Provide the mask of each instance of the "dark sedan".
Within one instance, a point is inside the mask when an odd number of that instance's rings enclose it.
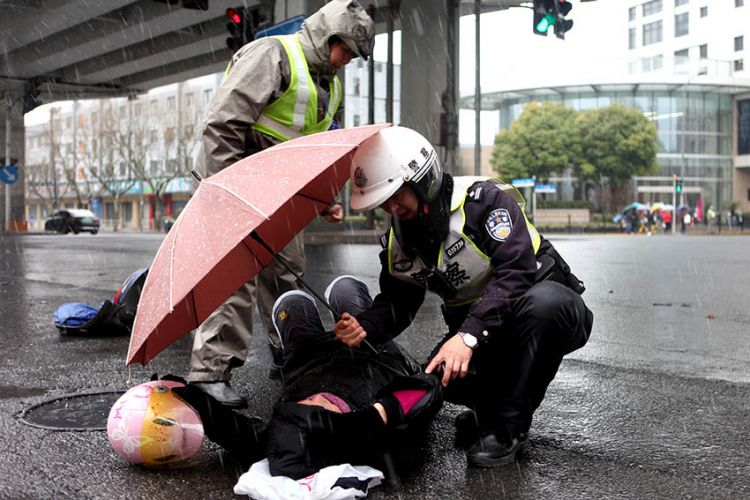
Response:
[[[100,227],[100,220],[93,212],[83,209],[62,209],[54,212],[50,218],[45,223],[45,231],[55,231],[64,234],[72,231],[75,235],[81,232],[89,232],[92,234],[97,234]]]

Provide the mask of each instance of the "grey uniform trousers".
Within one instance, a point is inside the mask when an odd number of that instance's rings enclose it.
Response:
[[[257,301],[264,330],[272,347],[281,348],[271,320],[271,314],[274,302],[282,293],[301,288],[301,283],[280,263],[275,258],[272,263],[254,278],[246,283],[231,296],[196,329],[195,333],[188,380],[195,382],[206,381],[225,381],[231,379],[231,370],[244,364],[248,353],[253,326],[254,304]],[[279,253],[279,257],[301,276],[305,270],[304,238],[301,232]]]

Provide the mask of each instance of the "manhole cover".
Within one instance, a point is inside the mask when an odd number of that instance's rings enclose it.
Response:
[[[109,391],[92,393],[69,395],[41,402],[23,410],[19,415],[19,419],[30,426],[52,430],[71,431],[85,431],[106,430],[107,419],[111,408],[124,391]]]

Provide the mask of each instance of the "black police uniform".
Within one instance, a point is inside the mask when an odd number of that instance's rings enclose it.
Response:
[[[406,253],[413,251],[415,258],[436,265],[438,252],[450,247],[472,252],[474,246],[490,259],[489,279],[480,297],[471,303],[443,308],[449,332],[432,353],[431,357],[437,353],[442,344],[459,331],[469,333],[479,340],[472,357],[468,375],[465,379],[452,381],[446,391],[446,400],[466,405],[476,410],[479,426],[484,433],[520,434],[528,431],[534,411],[542,401],[547,387],[556,373],[563,356],[584,345],[591,331],[593,315],[580,297],[583,287],[548,241],[541,239],[541,244],[535,253],[525,217],[517,202],[492,182],[480,179],[465,190],[463,234],[471,240],[458,245],[456,241],[428,241],[434,230],[424,231],[419,221],[400,222],[394,237]],[[385,342],[409,325],[423,302],[427,290],[435,291],[450,303],[451,286],[461,287],[461,273],[442,274],[442,280],[404,280],[403,272],[398,279],[389,270],[388,237],[380,240],[384,247],[381,255],[380,294],[376,296],[372,307],[356,316],[371,343]],[[452,196],[452,178],[445,173],[441,196],[444,201]],[[502,219],[500,230],[496,221]]]

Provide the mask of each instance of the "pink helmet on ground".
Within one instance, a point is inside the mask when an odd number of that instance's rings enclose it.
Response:
[[[149,466],[157,466],[181,461],[192,457],[201,447],[204,435],[203,427],[198,413],[171,389],[185,386],[180,382],[159,380],[141,384],[130,389],[117,400],[110,411],[107,424],[107,431],[109,440],[116,452],[131,463]]]

